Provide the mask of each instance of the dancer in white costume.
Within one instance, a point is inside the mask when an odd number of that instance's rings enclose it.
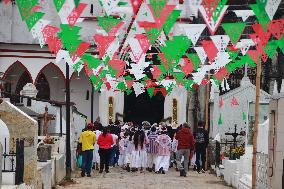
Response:
[[[158,153],[155,164],[155,172],[165,174],[165,171],[168,171],[169,167],[171,150],[171,139],[167,134],[167,129],[164,127],[163,126],[161,133],[161,135],[159,135],[156,141],[158,145]]]
[[[139,130],[135,132],[134,137],[133,144],[134,142],[134,150],[132,151],[131,162],[131,168],[133,168],[133,171],[138,171],[139,167],[140,169],[140,171],[143,172],[143,168],[146,168],[147,166],[147,158],[146,145],[149,142],[147,136],[142,129],[142,126],[139,126],[138,129]]]
[[[99,148],[98,143],[97,145],[97,140],[94,146],[94,150],[93,154],[94,152],[93,158],[93,162],[96,170],[99,170],[100,157],[98,152]],[[95,131],[94,131],[96,135],[97,139],[101,133],[101,132],[97,127]]]
[[[125,168],[125,164],[126,148],[126,138],[125,133],[122,132],[120,135],[121,139],[119,141],[119,151],[120,155],[119,153],[118,165],[122,167],[123,168]]]

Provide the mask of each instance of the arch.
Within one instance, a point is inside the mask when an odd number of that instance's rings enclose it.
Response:
[[[54,67],[59,73],[61,77],[62,75],[62,77],[64,81],[65,86],[66,84],[66,78],[64,74],[60,68],[56,65],[53,63],[51,62],[49,63],[42,68],[37,75],[36,79],[35,79],[34,83],[36,86],[37,80],[38,80],[40,75],[42,74],[44,70],[50,66]]]
[[[40,73],[37,83],[35,83],[35,85],[38,91],[37,96],[37,98],[48,100],[50,100],[50,88],[48,80],[47,80],[45,75],[42,73]]]
[[[8,74],[17,64],[27,72],[29,76],[31,81],[33,82],[32,76],[28,69],[19,61],[17,59],[17,61],[10,65],[6,71],[5,72],[2,78],[5,79],[7,79],[8,75]]]

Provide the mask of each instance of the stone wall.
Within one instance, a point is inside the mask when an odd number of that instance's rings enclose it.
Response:
[[[16,145],[15,147],[15,142],[17,138],[23,139],[25,141],[24,146],[24,160],[25,158],[24,167],[24,182],[28,185],[37,187],[38,185],[39,175],[37,171],[37,140],[38,126],[36,121],[27,115],[9,102],[4,101],[0,105],[0,117],[7,126],[9,130],[10,134],[10,151],[15,151]]]

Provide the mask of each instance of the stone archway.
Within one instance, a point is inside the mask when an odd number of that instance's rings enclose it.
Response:
[[[38,125],[36,121],[23,112],[21,111],[8,101],[3,101],[0,105],[0,118],[6,125],[9,130],[10,136],[9,145],[10,151],[15,151],[16,145],[15,141],[18,139],[24,140],[24,183],[33,186],[34,188],[38,188],[39,180],[39,175],[37,169],[37,155],[38,129]]]
[[[28,83],[33,83],[33,81],[30,73],[28,70],[21,62],[17,61],[11,65],[6,71],[3,78],[8,80],[12,82],[5,84],[10,86],[5,86],[6,89],[10,89],[7,91],[6,92],[19,95],[23,87]],[[10,98],[12,103],[18,103],[20,102],[20,98],[16,96],[12,96],[11,94],[6,94],[5,96],[6,98]]]

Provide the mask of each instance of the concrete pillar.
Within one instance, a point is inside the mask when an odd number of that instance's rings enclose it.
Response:
[[[194,92],[190,90],[189,90],[187,94],[187,101],[188,105],[187,110],[187,121],[191,126],[192,130],[194,127],[194,107],[195,99]]]
[[[200,111],[200,117],[198,117],[199,122],[200,121],[203,121],[205,124],[205,106],[206,90],[206,85],[201,85],[200,87],[199,85],[198,94],[199,103]]]

